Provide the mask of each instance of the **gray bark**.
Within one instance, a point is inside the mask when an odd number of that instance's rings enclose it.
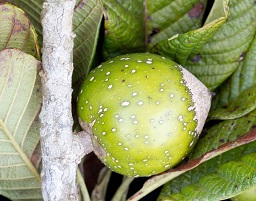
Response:
[[[72,132],[73,121],[71,111],[71,98],[72,90],[71,86],[73,67],[73,43],[74,35],[72,31],[72,18],[76,0],[48,0],[44,2],[42,14],[43,37],[42,60],[43,69],[40,73],[43,87],[43,101],[42,110],[40,115],[41,123],[41,132],[42,164],[42,191],[44,200],[51,201],[55,201],[78,200],[76,184],[76,172],[77,166],[83,156],[92,151],[92,147],[89,135],[82,133],[75,135]]]

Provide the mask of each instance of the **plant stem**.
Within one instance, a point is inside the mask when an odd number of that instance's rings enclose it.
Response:
[[[121,184],[113,197],[111,201],[120,201],[124,195],[126,191],[127,194],[129,186],[134,179],[133,177],[124,177],[123,180],[122,184]]]
[[[77,170],[77,181],[80,186],[81,191],[83,198],[84,201],[90,201],[90,197],[88,191],[86,187],[86,185],[84,181],[83,177],[79,168]]]

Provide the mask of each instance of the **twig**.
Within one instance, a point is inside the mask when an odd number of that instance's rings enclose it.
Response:
[[[46,0],[43,6],[42,16],[43,38],[42,59],[43,71],[40,73],[43,86],[43,101],[42,110],[40,115],[41,121],[41,134],[42,162],[42,190],[44,201],[66,201],[64,200],[74,201],[78,200],[76,181],[76,172],[77,166],[83,156],[92,150],[91,142],[89,137],[85,135],[73,135],[72,130],[73,121],[71,111],[71,93],[72,95],[71,81],[73,69],[73,40],[75,36],[72,31],[72,22],[74,7],[77,0]],[[89,143],[85,143],[86,139]]]

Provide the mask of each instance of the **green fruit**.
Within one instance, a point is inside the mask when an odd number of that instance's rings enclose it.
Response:
[[[139,176],[148,176],[160,173],[176,165],[187,155],[194,145],[202,129],[210,107],[211,95],[207,88],[189,72],[174,62],[166,58],[156,55],[144,53],[139,53],[122,56],[119,56],[102,64],[90,73],[82,85],[80,94],[78,98],[78,113],[82,122],[86,122],[92,126],[93,136],[93,142],[96,147],[101,148],[100,153],[96,152],[99,158],[109,167],[114,171],[124,175],[136,177]]]
[[[247,190],[240,194],[235,197],[231,198],[231,201],[255,201],[256,199],[256,186],[254,186],[254,187]]]

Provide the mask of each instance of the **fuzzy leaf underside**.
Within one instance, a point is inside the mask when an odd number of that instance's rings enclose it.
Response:
[[[203,82],[206,86],[212,90],[216,88],[226,80],[238,67],[244,54],[249,48],[254,37],[255,32],[256,28],[256,5],[253,0],[247,0],[243,1],[235,0],[231,0],[230,3],[230,7],[228,19],[212,38],[206,43],[202,47],[201,51],[196,55],[189,58],[185,66],[185,67]],[[215,3],[219,1],[224,1],[222,0],[216,0]]]
[[[151,52],[159,54],[163,56],[167,56],[168,57],[174,61],[182,65],[186,64],[187,60],[191,55],[191,54],[195,55],[199,52],[201,48],[216,32],[223,24],[226,21],[227,17],[227,13],[225,13],[225,16],[219,18],[201,28],[179,35],[174,36],[174,37],[164,40],[161,41],[154,46],[151,50]],[[228,10],[228,6],[227,8],[224,10]]]
[[[208,118],[211,119],[218,119],[223,120],[239,118],[240,117],[247,114],[256,108],[256,85],[253,85],[253,86],[244,91],[235,99],[230,102],[226,107],[222,108],[218,108],[214,110],[211,112],[210,113]]]
[[[104,18],[105,34],[103,46],[103,56],[105,60],[112,58],[118,55],[133,52],[144,52],[144,23],[143,0],[129,0],[131,1],[123,0],[103,0],[104,12]]]
[[[14,48],[21,49],[22,51],[32,55],[36,57],[36,58],[40,58],[39,48],[37,40],[37,36],[34,28],[31,24],[24,11],[17,7],[7,3],[3,4],[0,4],[0,22],[1,20],[0,27],[1,32],[0,37],[0,50],[2,50],[8,48]]]
[[[242,55],[241,54],[240,63],[237,69],[233,75],[225,82],[220,87],[217,91],[218,91],[217,95],[214,97],[213,102],[213,106],[212,108],[222,107],[229,104],[229,102],[230,102],[237,98],[242,92],[256,84],[256,64],[255,66],[256,60],[256,38],[254,35],[254,38],[251,44],[249,49]],[[240,104],[244,104],[241,100]]]
[[[181,34],[201,27],[202,23],[203,16],[206,6],[207,1],[203,0],[175,0],[171,1],[161,0],[148,0],[150,1],[145,1],[146,3],[145,19],[146,33],[148,48],[150,48],[159,42],[167,39],[172,37],[177,34]]]
[[[1,51],[0,52],[0,70],[1,74],[0,79],[0,160],[0,194],[13,200],[18,200],[23,199],[30,200],[42,200],[40,176],[38,171],[32,161],[36,163],[34,153],[33,153],[39,142],[40,136],[40,123],[38,119],[38,115],[41,104],[40,80],[38,77],[38,61],[33,57],[19,50],[6,49]]]

